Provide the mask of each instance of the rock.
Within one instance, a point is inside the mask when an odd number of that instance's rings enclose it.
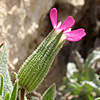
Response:
[[[73,16],[76,21],[77,24],[78,18],[82,17],[80,16],[79,15],[77,19],[77,15],[76,17],[77,13],[80,13],[78,12],[82,10],[85,3],[85,0],[58,0],[57,4],[56,2],[56,6],[59,10],[58,17],[59,20],[63,21],[69,16]]]
[[[39,35],[42,33],[38,33],[39,27],[41,27],[42,26],[40,22],[44,19],[47,14],[54,3],[56,1],[52,0],[48,2],[48,0],[41,1],[37,0],[24,0],[19,2],[18,0],[10,1],[12,0],[3,0],[1,1],[0,2],[0,31],[1,35],[0,38],[0,42],[2,42],[6,41],[8,45],[9,51],[9,65],[11,69],[12,70],[17,71],[22,63],[27,57],[36,47],[43,39],[44,38]],[[29,46],[32,42],[32,47],[29,47]]]

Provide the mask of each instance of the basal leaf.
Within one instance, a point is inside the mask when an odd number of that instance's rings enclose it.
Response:
[[[3,99],[8,91],[9,92],[11,93],[13,88],[10,77],[8,69],[8,53],[7,55],[8,51],[7,53],[7,46],[5,42],[4,45],[3,50],[0,56],[0,72],[3,76],[4,80],[3,89]]]
[[[42,100],[54,100],[55,96],[56,87],[54,83],[50,88],[48,88],[44,94],[43,93]]]

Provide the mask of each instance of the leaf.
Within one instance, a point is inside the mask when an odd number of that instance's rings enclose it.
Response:
[[[94,100],[100,100],[100,97],[99,97]]]
[[[41,100],[39,97],[33,96],[32,95],[31,100]]]
[[[15,83],[14,88],[12,92],[10,100],[16,100],[18,89],[18,78]]]
[[[90,81],[94,79],[95,77],[95,72],[93,68],[92,69],[92,65],[96,60],[100,59],[100,51],[98,51],[94,50],[87,58],[84,65],[83,72],[83,77],[84,75],[83,80],[88,80],[89,81],[90,79]],[[84,78],[85,76],[85,79]]]
[[[76,73],[78,71],[75,64],[70,62],[70,63],[67,64],[67,73],[66,73],[68,78],[72,77],[75,71]]]
[[[64,78],[64,82],[66,86],[64,89],[65,94],[66,93],[70,92],[71,94],[72,95],[73,95],[73,100],[94,100],[95,97],[100,96],[100,79],[99,81],[100,76],[96,74],[94,69],[91,67],[94,62],[99,59],[100,59],[100,51],[98,51],[94,50],[88,57],[85,62],[84,67],[83,65],[81,72],[80,70],[76,68],[75,64],[69,63],[67,66],[67,76],[69,76]],[[74,97],[75,96],[77,95],[77,98]],[[99,100],[100,98],[98,99],[96,100]]]
[[[8,57],[7,52],[8,54],[7,50],[7,46],[5,42],[4,45],[3,50],[0,57],[0,72],[3,76],[4,80],[3,89],[3,99],[8,91],[11,93],[13,88],[10,77],[8,69],[8,64],[7,60],[8,62]]]
[[[82,81],[82,85],[86,84],[92,87],[93,88],[97,89],[98,88],[95,83],[94,83],[91,81]]]
[[[59,91],[65,91],[63,90],[67,87],[65,85],[61,85],[63,86],[59,87]]]
[[[1,78],[1,82],[0,89],[0,94],[2,97],[3,87],[3,78],[2,74],[0,74]]]
[[[88,67],[86,66],[90,67],[96,60],[100,59],[100,51],[94,50],[87,58],[85,62],[85,65],[83,66]]]
[[[56,87],[54,83],[51,87],[49,87],[43,95],[42,98],[42,100],[54,100],[55,97]]]
[[[10,92],[7,92],[5,97],[4,100],[9,100],[10,96]]]
[[[99,75],[95,73],[95,77],[94,77],[93,81],[99,88],[100,86],[100,76]]]

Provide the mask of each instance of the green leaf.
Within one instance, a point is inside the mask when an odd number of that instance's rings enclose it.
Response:
[[[39,97],[33,96],[32,95],[31,100],[41,100]]]
[[[95,75],[93,76],[95,76],[93,80],[94,83],[99,87],[100,87],[100,76],[99,75],[95,73]]]
[[[56,36],[48,41],[48,37],[44,42],[43,40],[42,46],[40,43],[40,45],[35,52],[32,52],[34,53],[30,56],[28,58],[24,63],[18,73],[19,85],[20,86],[30,92],[36,89],[43,80],[44,78],[47,74],[54,59],[56,55],[60,49],[64,42],[65,41],[60,41],[62,34],[62,32]]]
[[[0,94],[2,97],[3,87],[3,78],[2,74],[0,74],[1,78],[1,82],[0,89]]]
[[[64,91],[64,90],[66,87],[66,85],[61,85],[63,86],[59,87],[59,91]]]
[[[43,93],[42,100],[54,100],[55,97],[56,87],[54,83],[50,88],[48,88],[44,94]]]
[[[18,89],[18,80],[16,80],[13,91],[12,92],[10,100],[16,100]]]
[[[100,100],[100,97],[99,97],[94,100]]]
[[[10,96],[10,92],[7,92],[5,97],[4,100],[9,100]]]
[[[73,63],[68,63],[67,66],[67,73],[66,73],[68,78],[72,77],[75,71],[76,73],[78,71],[75,64]]]
[[[4,45],[4,47],[0,57],[0,72],[3,76],[4,80],[3,87],[3,99],[8,91],[11,93],[13,88],[10,77],[8,69],[8,64],[7,60],[8,62],[8,57],[7,52],[8,54],[7,50],[7,46],[5,42]]]
[[[64,93],[68,93],[70,92],[73,96],[73,100],[95,100],[93,99],[97,100],[94,98],[100,96],[100,79],[99,81],[100,76],[96,74],[94,68],[93,70],[92,65],[96,60],[100,59],[100,51],[96,51],[96,50],[94,51],[90,54],[86,60],[86,61],[80,72],[80,70],[76,68],[75,64],[69,63],[67,66],[67,77],[64,78],[64,83],[66,84],[63,84],[67,86],[65,87],[64,88]],[[77,97],[74,97],[75,96],[77,95]]]
[[[100,51],[98,51],[94,50],[87,58],[85,62],[83,70],[84,70],[83,73],[83,77],[84,75],[83,80],[91,80],[90,81],[94,79],[95,77],[95,72],[93,68],[92,69],[92,65],[96,60],[100,59]],[[85,79],[84,78],[85,76]]]
[[[85,62],[85,63],[84,67],[88,67],[86,66],[90,67],[96,60],[100,59],[100,51],[94,50],[87,58]]]
[[[16,79],[17,79],[17,73],[13,71],[12,72]]]

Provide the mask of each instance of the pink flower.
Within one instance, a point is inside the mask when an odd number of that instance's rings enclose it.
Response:
[[[71,27],[75,24],[75,21],[72,16],[69,16],[61,25],[61,22],[57,23],[57,10],[57,9],[55,8],[51,9],[50,14],[51,23],[52,23],[54,30],[58,33],[60,33],[62,30],[65,37],[65,39],[69,40],[70,41],[78,41],[82,39],[82,37],[84,37],[86,35],[85,30],[81,28],[76,30],[71,31]]]

